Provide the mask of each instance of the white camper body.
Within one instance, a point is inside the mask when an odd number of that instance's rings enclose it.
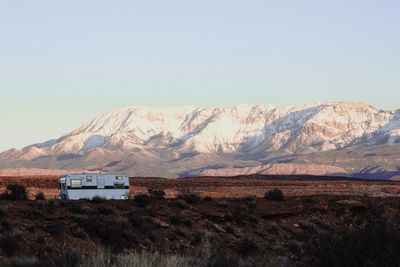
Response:
[[[127,175],[119,174],[68,174],[60,177],[60,199],[70,199],[74,200],[83,199],[91,199],[96,196],[106,199],[127,199],[129,194],[129,178]]]

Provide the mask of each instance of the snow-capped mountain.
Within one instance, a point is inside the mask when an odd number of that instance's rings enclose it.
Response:
[[[172,176],[195,173],[208,168],[243,166],[252,166],[286,160],[311,154],[363,147],[389,145],[400,143],[400,110],[394,111],[382,110],[362,103],[332,102],[323,102],[310,104],[293,106],[263,105],[241,105],[232,107],[210,108],[193,107],[171,108],[133,107],[108,112],[59,139],[29,146],[21,150],[9,150],[0,154],[0,168],[23,167],[72,169],[83,169],[125,171],[132,175],[149,175]]]

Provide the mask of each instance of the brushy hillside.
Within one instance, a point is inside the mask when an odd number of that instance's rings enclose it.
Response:
[[[0,199],[0,259],[3,266],[323,266],[376,266],[394,266],[400,259],[397,249],[400,244],[400,233],[399,216],[400,198],[378,198],[347,196],[320,196],[304,197],[266,198],[216,199],[200,197],[194,194],[184,194],[176,199],[164,200],[161,194],[155,193],[151,196],[140,196],[135,200],[121,201],[89,200],[73,201],[43,200],[32,201]]]

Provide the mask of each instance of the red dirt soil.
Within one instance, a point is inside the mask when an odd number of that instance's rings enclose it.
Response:
[[[131,196],[146,193],[151,188],[163,189],[166,193],[166,198],[174,198],[183,193],[195,193],[204,197],[209,196],[215,198],[239,198],[249,196],[263,197],[266,192],[274,188],[280,188],[287,196],[306,196],[318,194],[338,195],[377,196],[396,196],[400,194],[400,182],[373,181],[329,179],[320,178],[320,181],[314,177],[313,180],[305,179],[301,179],[295,176],[288,179],[279,180],[275,179],[260,179],[256,177],[232,178],[219,178],[215,177],[207,178],[188,178],[174,179],[152,178],[130,178],[131,190]],[[57,198],[59,191],[59,176],[28,176],[24,177],[0,177],[0,190],[4,190],[5,186],[10,183],[18,183],[24,185],[28,190],[31,200],[37,191],[42,191],[48,199]]]

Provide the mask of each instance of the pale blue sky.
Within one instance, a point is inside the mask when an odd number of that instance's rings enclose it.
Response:
[[[1,135],[0,150],[23,146],[57,137],[76,128],[100,113],[118,107],[137,105],[175,106],[186,105],[218,106],[244,103],[279,104],[291,104],[327,100],[361,101],[386,109],[400,108],[400,1],[349,0],[345,1],[266,1],[205,0],[201,1],[167,1],[37,0],[0,0],[0,105]]]

